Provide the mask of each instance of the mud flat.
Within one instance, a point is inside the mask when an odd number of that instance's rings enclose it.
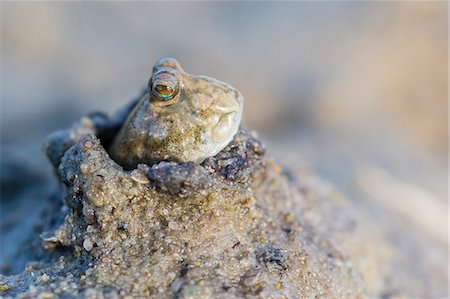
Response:
[[[136,297],[163,298],[364,298],[368,297],[397,298],[416,296],[435,298],[446,294],[446,276],[431,259],[413,260],[426,247],[438,261],[447,254],[445,249],[409,237],[398,230],[388,231],[339,193],[312,174],[293,175],[283,169],[265,153],[264,146],[255,134],[241,129],[224,150],[200,164],[164,162],[152,165],[139,164],[136,169],[126,171],[108,156],[108,148],[127,114],[127,109],[111,118],[98,112],[83,118],[70,129],[52,134],[46,142],[46,151],[61,185],[53,212],[43,221],[47,224],[35,249],[41,253],[21,274],[0,277],[0,292],[6,298],[128,298]]]

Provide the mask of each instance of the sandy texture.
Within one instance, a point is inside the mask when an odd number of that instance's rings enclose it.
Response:
[[[182,298],[339,298],[389,297],[416,295],[433,297],[445,293],[439,274],[429,277],[420,265],[411,270],[402,268],[410,259],[396,256],[397,248],[377,224],[364,217],[353,204],[315,177],[307,174],[296,177],[286,172],[265,154],[265,148],[254,135],[242,129],[224,150],[200,164],[165,162],[149,166],[141,164],[134,170],[126,171],[109,157],[107,148],[132,104],[112,118],[98,113],[85,117],[70,129],[51,135],[46,143],[46,152],[53,164],[63,188],[64,206],[59,212],[67,216],[54,230],[41,235],[48,255],[18,275],[1,277],[1,292],[7,297],[30,298],[117,298],[121,297]]]

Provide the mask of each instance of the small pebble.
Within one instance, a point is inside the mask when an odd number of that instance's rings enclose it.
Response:
[[[9,288],[11,288],[9,284],[5,283],[0,283],[0,292],[5,292],[9,290],[11,289]]]
[[[54,298],[54,295],[50,292],[44,292],[40,294],[39,297],[41,299],[49,299]]]
[[[172,221],[168,223],[169,230],[170,229],[175,230],[179,229],[179,227],[178,223]]]
[[[131,179],[136,182],[142,184],[149,184],[149,180],[147,176],[140,171],[136,170],[133,170],[131,173]]]
[[[93,244],[91,240],[87,239],[85,239],[83,243],[83,247],[87,252],[88,250],[88,252],[92,250],[93,246]]]
[[[89,172],[89,165],[87,164],[82,163],[80,166],[80,169],[81,173],[86,174]]]
[[[49,281],[50,277],[45,273],[41,275],[40,280],[45,283]]]

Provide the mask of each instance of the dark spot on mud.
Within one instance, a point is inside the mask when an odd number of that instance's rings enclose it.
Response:
[[[245,161],[244,157],[238,155],[229,159],[220,161],[219,163],[221,162],[225,162],[226,166],[221,169],[221,172],[224,177],[228,179],[237,179],[241,177],[242,177],[243,173],[242,172],[242,165],[243,165]]]
[[[222,289],[226,292],[231,289],[231,286],[227,285],[223,285],[225,286],[222,286]]]
[[[189,270],[188,265],[188,263],[183,263],[181,266],[179,273],[179,277],[181,277],[181,278],[186,276]]]
[[[284,232],[288,235],[290,235],[292,231],[293,230],[289,227],[285,227],[281,229],[284,231],[282,232]]]
[[[159,221],[161,229],[164,229],[168,227],[168,221],[167,221],[163,219],[161,221],[160,219],[160,223]]]
[[[380,298],[383,299],[388,299],[398,297],[396,296],[401,297],[401,292],[400,292],[396,290],[387,290],[380,294]]]
[[[282,249],[280,248],[275,247],[272,245],[268,245],[258,252],[257,256],[259,260],[263,262],[266,266],[269,264],[275,264],[279,266],[284,269],[286,269],[286,258]]]
[[[118,230],[125,231],[126,229],[126,223],[123,221],[119,221],[117,224],[117,226]]]
[[[232,142],[220,152],[216,156],[207,158],[202,164],[208,171],[219,175],[225,179],[244,183],[251,180],[256,170],[262,167],[261,157],[265,152],[264,145],[242,129],[235,135],[235,136]]]
[[[161,163],[154,165],[149,169],[147,174],[150,181],[150,185],[155,187],[159,190],[166,192],[172,195],[178,195],[182,197],[186,197],[200,189],[206,189],[211,182],[210,174],[203,168],[199,165],[193,162],[182,163],[166,162],[161,162]]]

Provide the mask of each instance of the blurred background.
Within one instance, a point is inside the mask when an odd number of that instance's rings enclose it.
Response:
[[[448,7],[446,2],[381,2],[288,2],[284,3],[148,2],[129,3],[121,2],[38,2],[2,3],[1,75],[2,227],[2,244],[22,238],[24,229],[30,229],[39,206],[39,198],[48,192],[39,182],[46,182],[52,173],[41,149],[43,138],[54,130],[66,128],[86,113],[97,110],[113,113],[138,94],[148,81],[153,64],[160,57],[171,56],[177,58],[189,73],[207,75],[229,83],[241,91],[245,98],[244,122],[246,127],[257,131],[279,163],[293,173],[311,172],[319,175],[369,213],[378,213],[380,223],[401,218],[402,223],[442,244],[447,244]],[[4,262],[14,253],[15,247],[2,246],[0,257]]]

